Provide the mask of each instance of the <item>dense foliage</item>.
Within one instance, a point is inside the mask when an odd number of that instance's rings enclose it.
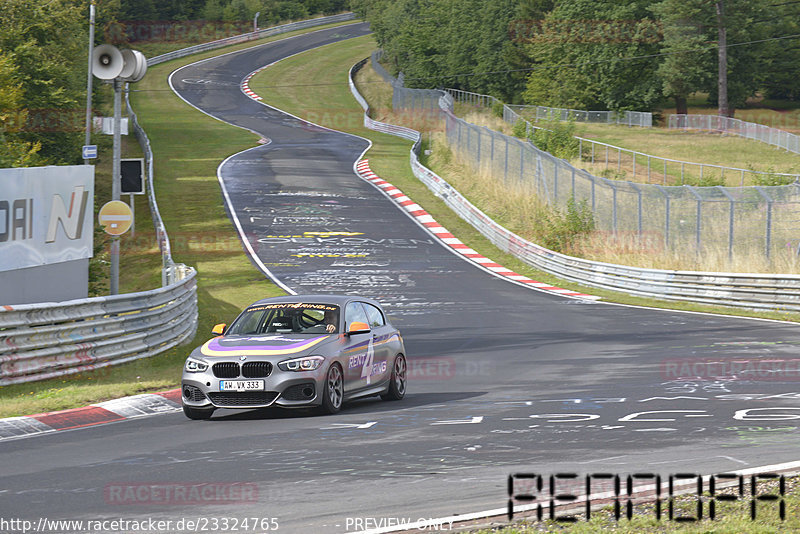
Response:
[[[771,0],[499,0],[491,2],[472,0],[352,0],[353,9],[371,22],[377,39],[392,67],[405,73],[412,87],[451,87],[492,94],[507,101],[584,109],[647,110],[666,98],[674,98],[678,109],[685,108],[687,95],[697,92],[709,93],[709,100],[715,104],[718,91],[718,42],[721,26],[727,35],[727,93],[731,110],[744,104],[747,98],[761,92],[770,97],[799,99],[800,90],[792,77],[800,66],[800,39],[775,39],[800,33],[800,1]],[[723,17],[717,18],[718,7],[723,7]]]

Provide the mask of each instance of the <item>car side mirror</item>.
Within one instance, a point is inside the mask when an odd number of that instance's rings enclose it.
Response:
[[[227,324],[223,323],[222,323],[215,325],[212,329],[212,334],[219,335],[223,335],[225,332]]]
[[[368,324],[363,322],[357,321],[353,321],[355,322],[350,323],[349,328],[347,334],[351,335],[358,334],[369,333],[371,330]]]

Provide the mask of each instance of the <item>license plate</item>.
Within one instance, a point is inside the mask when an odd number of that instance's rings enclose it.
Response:
[[[227,380],[225,381],[220,381],[219,387],[220,391],[241,391],[264,390],[264,380]]]

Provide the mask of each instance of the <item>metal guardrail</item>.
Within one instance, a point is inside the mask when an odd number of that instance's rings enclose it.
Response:
[[[0,307],[0,386],[50,378],[96,369],[158,354],[193,337],[197,326],[196,272],[188,267],[186,278],[170,286],[146,292],[76,300],[56,303],[42,303]]]
[[[420,133],[407,128],[376,121],[369,116],[369,106],[354,84],[354,75],[366,64],[367,58],[351,67],[349,79],[351,92],[365,110],[364,125],[376,131],[397,135],[414,141],[410,154],[410,163],[415,176],[462,218],[468,222],[500,249],[543,271],[586,286],[618,291],[637,296],[757,309],[800,311],[800,276],[735,273],[719,273],[638,268],[593,261],[569,256],[546,249],[519,236],[497,223],[475,206],[443,179],[419,162],[418,155],[421,144]],[[440,101],[441,111],[454,120],[460,120],[452,114],[448,95],[443,92]]]
[[[126,90],[125,96],[127,111],[133,124],[134,132],[145,157],[145,163],[147,183],[147,195],[158,246],[162,256],[162,288],[182,279],[182,270],[186,267],[182,264],[175,264],[172,258],[170,241],[158,207],[155,195],[154,174],[154,160],[149,138],[139,123],[138,118],[131,106],[129,99],[129,94]]]
[[[234,36],[196,45],[170,52],[148,59],[148,66],[151,66],[190,55],[231,45],[260,39],[266,37],[327,24],[352,20],[356,18],[355,13],[349,12],[346,13],[295,22]]]
[[[800,136],[779,129],[756,123],[748,122],[733,118],[714,115],[692,114],[674,114],[669,116],[668,123],[668,129],[694,129],[722,131],[782,148],[796,154],[800,154]]]

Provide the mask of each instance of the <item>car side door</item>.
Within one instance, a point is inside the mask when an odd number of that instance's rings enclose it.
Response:
[[[345,388],[348,393],[364,389],[372,385],[371,372],[374,356],[374,350],[372,332],[363,332],[365,333],[345,334],[345,345],[343,352],[345,359]],[[362,323],[369,326],[369,319],[361,302],[351,301],[346,305],[344,326],[345,332],[349,332],[353,323]]]
[[[395,329],[390,325],[388,325],[383,312],[377,307],[367,302],[362,302],[366,312],[371,330],[374,355],[374,360],[371,379],[373,384],[379,384],[389,379],[393,359],[397,351],[397,339],[395,335]]]

